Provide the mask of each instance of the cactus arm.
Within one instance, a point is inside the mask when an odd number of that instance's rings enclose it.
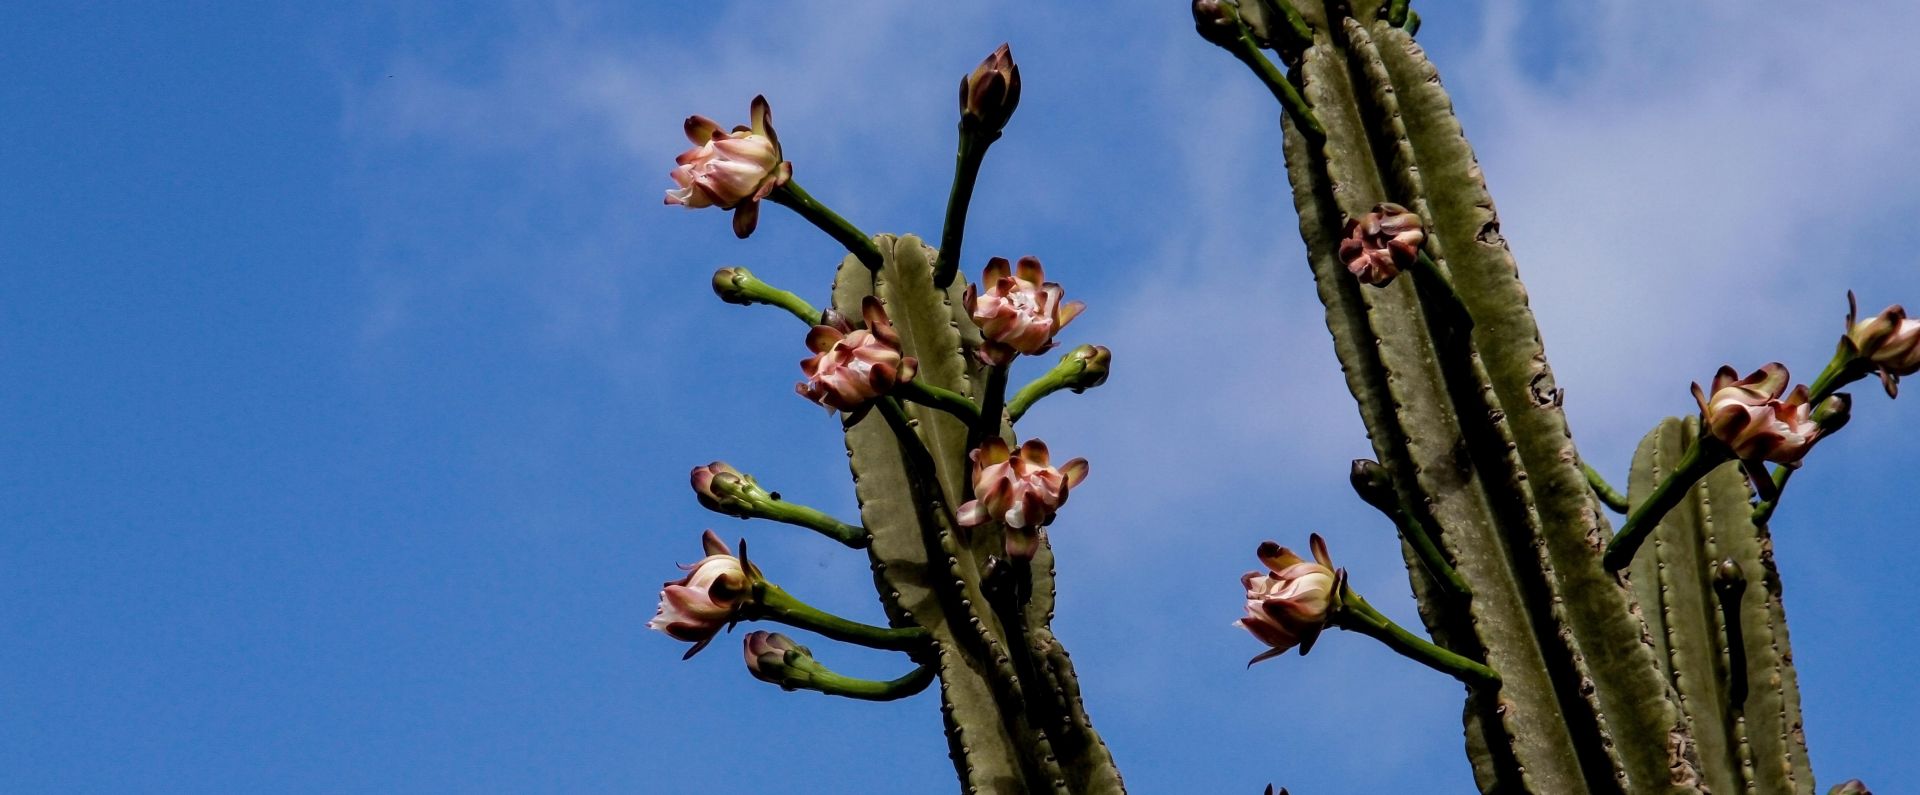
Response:
[[[901,651],[918,651],[929,647],[929,634],[924,628],[916,626],[893,628],[877,627],[853,621],[819,610],[794,597],[775,584],[763,581],[756,584],[753,605],[742,617],[748,620],[768,620],[811,631],[831,639],[877,649]]]
[[[943,411],[964,422],[971,424],[979,422],[980,410],[972,401],[959,393],[915,379],[902,385],[896,394],[901,398],[925,406]]]
[[[1404,493],[1425,495],[1410,501],[1437,521],[1441,538],[1462,574],[1474,583],[1475,598],[1464,612],[1423,601],[1423,615],[1442,644],[1470,653],[1468,646],[1483,647],[1488,660],[1513,685],[1503,693],[1472,692],[1466,715],[1476,774],[1484,791],[1582,791],[1585,787],[1578,751],[1560,716],[1560,705],[1527,609],[1528,592],[1506,560],[1503,536],[1488,518],[1491,511],[1476,488],[1461,479],[1455,451],[1465,448],[1448,409],[1452,404],[1430,347],[1423,345],[1424,325],[1406,287],[1375,290],[1358,285],[1335,255],[1344,221],[1384,198],[1345,62],[1332,40],[1319,3],[1295,2],[1317,33],[1298,68],[1306,98],[1325,112],[1326,146],[1308,136],[1290,116],[1284,116],[1289,174],[1315,279],[1348,385],[1358,401],[1378,456]]]
[[[1683,502],[1668,513],[1629,571],[1667,675],[1674,685],[1700,755],[1702,774],[1714,791],[1811,795],[1814,789],[1801,728],[1798,691],[1780,598],[1780,585],[1766,528],[1752,520],[1750,482],[1737,463],[1724,463],[1688,491]],[[1637,502],[1646,500],[1697,437],[1698,418],[1668,418],[1643,440],[1636,455],[1629,495]],[[1712,565],[1725,559],[1734,562],[1748,585],[1737,595],[1717,589]]]
[[[1625,514],[1630,510],[1630,504],[1626,497],[1619,492],[1605,480],[1604,476],[1589,464],[1582,462],[1582,469],[1595,496],[1607,507],[1615,512]]]
[[[882,255],[872,239],[844,218],[812,197],[795,181],[790,179],[766,196],[768,200],[791,209],[841,244],[871,270],[878,270],[882,265]]]

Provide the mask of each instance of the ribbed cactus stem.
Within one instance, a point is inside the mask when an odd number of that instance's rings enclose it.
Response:
[[[811,196],[795,181],[789,180],[766,197],[771,201],[791,209],[841,244],[871,270],[882,268],[882,255],[870,238],[850,222]]]

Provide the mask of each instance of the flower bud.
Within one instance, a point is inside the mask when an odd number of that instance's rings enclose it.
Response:
[[[1920,319],[1909,319],[1901,305],[1890,306],[1872,318],[1856,320],[1857,306],[1853,292],[1849,291],[1848,331],[1841,344],[1851,347],[1856,357],[1872,365],[1879,372],[1889,397],[1897,396],[1897,383],[1900,377],[1920,372]]]
[[[1717,594],[1724,600],[1729,600],[1737,604],[1737,600],[1747,587],[1747,580],[1743,570],[1734,558],[1725,558],[1712,565],[1712,585]]]
[[[785,635],[766,631],[752,631],[743,638],[744,658],[749,671],[755,678],[781,687],[785,690],[791,691],[812,681],[811,673],[817,666],[808,648],[797,644]]]
[[[755,517],[754,508],[770,495],[759,487],[751,476],[741,473],[726,463],[717,461],[707,465],[694,468],[691,474],[691,484],[701,505],[711,511],[741,518]]]
[[[647,626],[679,640],[694,643],[683,659],[689,658],[705,647],[719,631],[737,621],[739,611],[752,602],[752,580],[746,567],[717,535],[708,529],[703,536],[703,545],[707,555],[696,563],[680,565],[688,574],[681,580],[664,583],[657,613]]]
[[[1018,105],[1021,87],[1018,67],[1011,56],[1009,46],[1004,43],[963,78],[960,87],[961,124],[963,129],[997,135],[1005,126]]]
[[[1192,9],[1196,29],[1202,38],[1218,46],[1233,48],[1238,46],[1240,24],[1238,18],[1237,7],[1227,0],[1193,0]]]
[[[1077,368],[1070,371],[1066,381],[1067,388],[1077,394],[1105,383],[1109,375],[1111,354],[1107,347],[1095,345],[1081,345],[1068,352],[1061,360],[1062,365],[1071,365]]]
[[[1383,203],[1374,207],[1373,211],[1358,219],[1349,219],[1338,252],[1339,259],[1355,277],[1367,284],[1384,287],[1402,271],[1412,267],[1418,260],[1419,252],[1425,241],[1423,223],[1419,216],[1397,204]]]
[[[737,237],[747,238],[757,225],[759,202],[791,179],[791,164],[785,161],[771,122],[770,107],[763,95],[754,97],[750,110],[751,126],[739,126],[727,133],[713,120],[697,115],[687,118],[683,129],[694,147],[676,157],[677,166],[670,175],[678,187],[666,192],[665,203],[694,209],[712,207],[734,211],[733,227]]]
[[[1323,539],[1316,533],[1311,536],[1312,562],[1271,541],[1262,542],[1257,553],[1268,570],[1266,574],[1248,572],[1242,579],[1246,594],[1246,616],[1234,622],[1271,648],[1249,661],[1249,665],[1280,655],[1297,645],[1305,655],[1329,620],[1342,574],[1334,569]]]
[[[1833,433],[1846,425],[1850,420],[1851,398],[1849,394],[1839,393],[1833,395],[1812,409],[1809,418],[1819,428],[1822,435]]]
[[[989,363],[1006,364],[1018,354],[1038,354],[1055,347],[1054,336],[1084,310],[1085,305],[1078,301],[1062,303],[1063,289],[1059,284],[1045,281],[1044,269],[1037,257],[1025,256],[1013,267],[1002,257],[991,258],[984,271],[980,284],[969,285],[963,297],[963,304],[986,339],[979,355]]]
[[[1386,468],[1377,462],[1367,459],[1355,459],[1352,463],[1350,478],[1352,486],[1361,499],[1376,509],[1391,515],[1398,511],[1397,496]]]
[[[1872,795],[1866,784],[1859,779],[1851,779],[1835,786],[1829,791],[1828,795]]]
[[[1006,533],[1006,554],[1011,559],[1031,560],[1038,550],[1040,529],[1053,521],[1059,508],[1066,502],[1071,488],[1083,481],[1088,471],[1086,459],[1076,458],[1057,468],[1050,465],[1049,451],[1043,441],[1030,438],[1014,452],[1003,438],[992,437],[970,453],[975,498],[960,506],[956,520],[962,527],[974,527],[993,521],[1003,522]]]
[[[1782,401],[1790,376],[1783,364],[1768,363],[1743,379],[1730,367],[1724,366],[1716,373],[1710,393],[1694,383],[1693,392],[1701,408],[1703,430],[1728,447],[1736,457],[1745,460],[1763,459],[1786,465],[1795,465],[1808,452],[1823,430],[1811,417],[1806,386],[1797,387]],[[1845,413],[1842,406],[1828,408],[1830,418],[1835,410]]]
[[[876,398],[888,394],[898,385],[912,380],[917,369],[917,360],[903,355],[900,340],[877,297],[868,296],[861,302],[866,328],[853,330],[840,315],[830,314],[826,319],[830,325],[815,325],[809,333],[805,343],[816,354],[802,361],[801,368],[808,378],[795,386],[801,396],[831,409],[854,413]]]
[[[751,286],[756,284],[757,280],[749,270],[743,267],[722,267],[715,272],[712,282],[714,293],[725,303],[740,305],[751,305],[756,302],[751,298]]]

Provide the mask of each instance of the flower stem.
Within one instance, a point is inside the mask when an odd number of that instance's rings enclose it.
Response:
[[[1731,457],[1731,453],[1723,444],[1703,436],[1689,446],[1677,466],[1631,514],[1604,551],[1603,564],[1609,571],[1619,571],[1629,564],[1637,551],[1667,512],[1679,503],[1688,489]]]
[[[1631,507],[1627,498],[1619,492],[1605,480],[1604,476],[1591,466],[1583,461],[1582,468],[1587,479],[1594,493],[1605,506],[1618,513],[1627,513]]]
[[[754,513],[762,518],[814,530],[851,548],[860,549],[867,547],[871,542],[871,535],[865,528],[843,522],[823,512],[808,506],[775,499],[767,499],[754,506]]]
[[[883,260],[879,249],[865,233],[808,194],[796,181],[789,180],[767,196],[769,200],[791,209],[840,243],[872,271],[882,268]]]
[[[967,446],[968,450],[975,449],[989,437],[998,435],[1006,404],[1006,388],[1010,364],[988,364],[981,413],[971,425]]]
[[[1498,686],[1502,679],[1490,668],[1435,645],[1399,626],[1380,613],[1347,586],[1341,595],[1341,605],[1330,615],[1329,622],[1343,629],[1367,635],[1381,641],[1400,654],[1453,677],[1470,686],[1489,685]]]
[[[926,689],[935,677],[934,667],[927,665],[921,665],[902,677],[887,681],[869,680],[845,676],[822,668],[809,672],[809,681],[803,686],[825,694],[861,700],[881,702],[901,699],[915,695]]]
[[[944,290],[952,283],[958,272],[968,210],[981,165],[989,146],[1000,137],[1000,132],[969,129],[964,121],[960,129],[955,171],[950,190],[934,275],[934,285]]]
[[[1243,22],[1236,19],[1240,31],[1234,46],[1227,47],[1234,56],[1250,67],[1307,136],[1311,140],[1317,143],[1326,140],[1325,130],[1300,92],[1277,66],[1263,54]]]
[[[1406,23],[1410,4],[1409,0],[1390,0],[1387,10],[1386,17],[1390,25],[1397,27],[1403,27]]]
[[[928,644],[928,633],[923,627],[884,628],[848,620],[817,609],[792,596],[773,583],[762,581],[755,584],[753,606],[744,614],[752,620],[768,620],[811,631],[831,639],[877,649],[901,651],[917,651]]]
[[[980,410],[971,400],[956,392],[927,383],[922,379],[915,378],[899,386],[894,393],[900,398],[949,413],[970,426],[979,421]]]
[[[1728,558],[1715,566],[1713,585],[1720,607],[1728,652],[1729,701],[1736,710],[1742,709],[1748,693],[1747,662],[1740,606],[1748,582],[1735,560]]]
[[[1362,459],[1354,462],[1353,485],[1359,496],[1390,519],[1441,589],[1456,598],[1471,598],[1471,588],[1446,559],[1436,542],[1436,536],[1417,515],[1394,487],[1386,470],[1376,462]]]
[[[1060,367],[1056,367],[1023,387],[1007,403],[1006,411],[1010,422],[1017,423],[1032,405],[1048,395],[1068,387],[1069,374]]]
[[[822,313],[808,302],[792,292],[777,288],[760,280],[744,268],[722,268],[714,277],[715,292],[725,301],[741,305],[764,304],[784,309],[810,326],[821,323]]]
[[[1450,323],[1450,330],[1457,334],[1463,334],[1472,330],[1474,324],[1470,313],[1448,277],[1440,271],[1437,263],[1422,249],[1418,254],[1413,270],[1415,277],[1416,288],[1424,288],[1441,303]]]

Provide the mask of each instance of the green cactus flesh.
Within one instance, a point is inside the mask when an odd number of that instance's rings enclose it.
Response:
[[[1815,791],[1801,727],[1799,699],[1769,531],[1753,521],[1750,483],[1736,462],[1715,469],[1664,517],[1631,566],[1631,579],[1666,673],[1676,689],[1700,758],[1702,776],[1715,793],[1761,793],[1765,795],[1808,795]],[[1630,500],[1637,504],[1668,474],[1698,433],[1698,418],[1667,418],[1638,445],[1629,486]],[[1730,557],[1748,579],[1737,612],[1741,655],[1730,655],[1728,628],[1712,584],[1711,566]],[[1745,700],[1739,702],[1735,675],[1745,675]]]
[[[1466,711],[1469,749],[1482,790],[1493,792],[1696,792],[1698,786],[1686,730],[1626,588],[1601,568],[1599,552],[1609,532],[1588,491],[1530,311],[1475,160],[1432,66],[1407,32],[1377,18],[1382,4],[1288,0],[1313,29],[1314,41],[1291,71],[1327,134],[1312,140],[1285,116],[1287,164],[1312,267],[1339,357],[1379,458],[1416,510],[1424,510],[1475,596],[1464,604],[1449,603],[1412,571],[1424,618],[1439,643],[1471,656],[1481,656],[1506,679],[1498,692],[1470,692]],[[1408,206],[1427,220],[1428,250],[1473,317],[1470,338],[1452,331],[1442,305],[1413,282],[1428,274],[1410,273],[1383,290],[1359,285],[1336,257],[1344,223],[1386,200]]]
[[[1044,547],[1034,562],[1028,637],[1044,681],[1021,681],[1005,641],[1007,631],[984,597],[981,566],[1001,543],[997,534],[958,532],[950,511],[966,491],[966,427],[947,413],[908,403],[902,410],[921,444],[905,447],[882,411],[872,411],[846,430],[846,442],[864,523],[874,537],[869,551],[883,602],[895,626],[915,624],[927,628],[934,639],[950,754],[967,792],[985,793],[1064,792],[1115,793],[1124,791],[1107,749],[1084,716],[1070,664],[1049,631],[1053,589],[1050,552]],[[979,334],[957,306],[965,284],[959,279],[945,292],[932,286],[934,250],[913,236],[874,238],[885,260],[876,272],[849,255],[839,266],[833,292],[835,310],[857,319],[863,297],[879,296],[901,338],[905,353],[918,359],[918,378],[973,398],[982,373],[968,351],[979,346]],[[1036,715],[1065,714],[1065,726],[1037,725]],[[1051,705],[1053,711],[1031,709],[1029,704]]]

